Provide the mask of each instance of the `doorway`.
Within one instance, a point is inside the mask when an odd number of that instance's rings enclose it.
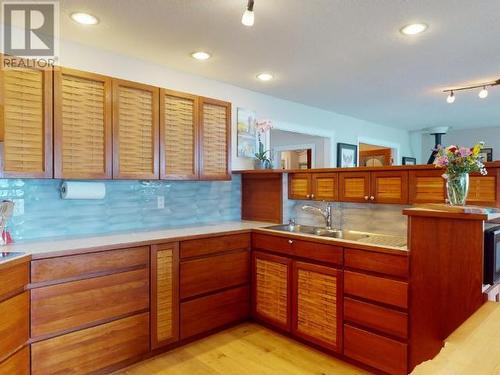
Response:
[[[394,161],[393,151],[392,148],[372,144],[364,143],[359,143],[359,166],[376,167],[388,166],[393,165]]]

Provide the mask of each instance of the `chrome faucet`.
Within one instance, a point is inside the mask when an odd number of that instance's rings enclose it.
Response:
[[[319,214],[321,214],[325,220],[326,228],[327,229],[332,229],[332,224],[333,220],[332,213],[333,205],[330,203],[326,203],[326,205],[324,209],[319,208],[317,207],[306,205],[302,206],[302,210],[306,211],[310,211]]]

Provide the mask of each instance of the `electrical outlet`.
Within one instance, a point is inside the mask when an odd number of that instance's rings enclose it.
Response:
[[[165,200],[164,196],[157,196],[157,208],[160,209],[164,209],[165,207]]]

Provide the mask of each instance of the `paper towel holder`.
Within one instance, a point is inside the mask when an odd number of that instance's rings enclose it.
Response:
[[[63,181],[59,189],[60,194],[60,198],[64,200],[68,199],[71,200],[89,200],[104,199],[106,194],[105,184],[101,182],[77,181]]]

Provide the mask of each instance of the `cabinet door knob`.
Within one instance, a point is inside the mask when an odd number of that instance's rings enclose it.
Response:
[[[306,198],[310,198],[310,195],[308,194],[307,193]]]
[[[364,199],[367,200],[370,198],[368,196],[364,196]]]
[[[290,244],[294,243],[292,242],[294,241],[289,239],[288,242]]]
[[[314,199],[315,195],[314,197],[314,194],[311,194],[311,198]]]
[[[373,201],[375,198],[374,196],[371,196],[370,199],[371,200]]]

